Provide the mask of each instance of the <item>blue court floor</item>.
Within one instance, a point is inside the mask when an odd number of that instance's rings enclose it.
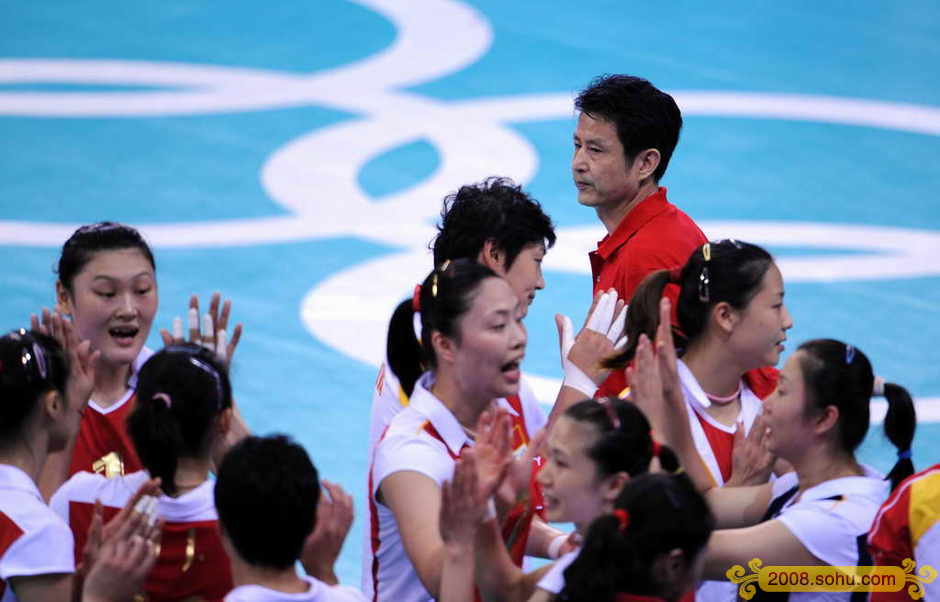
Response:
[[[714,238],[730,236],[766,245],[779,257],[795,322],[790,342],[825,336],[848,340],[869,354],[879,373],[910,388],[922,417],[913,455],[919,467],[940,461],[940,351],[940,137],[940,6],[932,1],[662,3],[411,0],[236,2],[0,2],[0,321],[6,330],[23,324],[31,311],[52,303],[56,250],[77,225],[110,218],[141,227],[157,253],[161,303],[157,325],[167,326],[184,311],[189,293],[225,292],[246,329],[233,369],[237,396],[254,431],[287,431],[306,445],[323,474],[357,495],[358,518],[339,564],[341,578],[358,584],[369,404],[389,311],[431,267],[426,248],[444,194],[493,174],[514,177],[542,202],[558,226],[559,242],[546,258],[546,285],[527,318],[530,342],[525,366],[549,398],[559,376],[554,312],[581,317],[591,297],[587,251],[602,234],[592,211],[577,204],[569,170],[573,124],[572,94],[601,72],[641,74],[675,95],[686,117],[682,138],[664,182],[671,197]],[[875,427],[861,450],[862,459],[884,470],[893,463],[893,450]]]

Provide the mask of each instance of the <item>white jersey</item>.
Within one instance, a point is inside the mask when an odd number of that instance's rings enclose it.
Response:
[[[721,468],[720,455],[726,466],[730,463],[731,444],[737,425],[728,426],[719,422],[709,415],[705,410],[711,403],[698,381],[685,363],[679,360],[677,366],[687,407],[691,431],[696,449],[716,486],[724,486],[725,480]],[[696,602],[734,602],[737,598],[737,589],[734,583],[723,581],[702,581],[696,591]],[[738,417],[734,420],[743,422],[745,434],[749,432],[754,421],[762,410],[762,402],[742,378],[740,399],[741,407]],[[709,439],[706,433],[706,428],[719,435],[716,439],[725,442],[716,448]]]
[[[395,416],[410,405],[410,399],[403,391],[397,376],[385,362],[379,369],[373,395],[371,412],[368,457],[373,458],[376,446]],[[536,433],[547,425],[547,417],[524,375],[520,380],[519,393],[511,404],[508,399],[500,398],[497,403],[513,415],[520,415],[512,405],[519,407],[527,428],[529,437],[534,437]],[[371,571],[372,537],[369,529],[364,529],[361,547],[362,551],[362,586],[364,591],[371,591],[366,587],[371,587],[372,580]],[[517,455],[525,451],[525,447],[516,444],[514,450]],[[366,499],[370,498],[371,494],[366,483]]]
[[[867,536],[878,510],[890,493],[890,484],[880,473],[864,465],[865,476],[844,477],[827,481],[806,490],[796,499],[798,481],[796,473],[787,473],[773,483],[773,499],[768,510],[768,520],[776,519],[783,523],[810,553],[823,562],[832,566],[849,566],[868,565]],[[847,602],[852,598],[850,592],[801,592],[788,594],[791,602]]]
[[[365,596],[357,589],[343,585],[331,586],[315,578],[303,575],[302,579],[308,583],[308,591],[301,593],[287,593],[276,591],[260,585],[253,584],[236,587],[224,598],[224,602],[367,602]]]
[[[74,547],[72,535],[68,527],[43,501],[37,486],[28,475],[19,468],[9,465],[0,465],[0,602],[12,602],[17,600],[10,583],[10,578],[54,574],[70,574],[74,572]]]
[[[370,515],[369,546],[364,556],[362,588],[368,598],[391,602],[430,601],[431,597],[420,581],[404,549],[394,514],[376,498],[380,486],[386,477],[400,471],[416,471],[430,478],[438,485],[452,478],[455,462],[463,448],[472,444],[464,429],[450,411],[429,390],[433,382],[431,373],[426,373],[418,381],[407,407],[394,417],[375,448],[369,478],[369,509]],[[523,404],[521,417],[509,401],[502,399],[495,403],[505,408],[533,435],[544,423],[544,416],[540,412],[534,417]]]
[[[565,583],[564,572],[574,561],[578,556],[580,552],[580,547],[560,556],[552,565],[542,578],[538,582],[537,587],[554,595],[558,595],[564,589]]]

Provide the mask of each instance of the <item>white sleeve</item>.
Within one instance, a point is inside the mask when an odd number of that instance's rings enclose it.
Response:
[[[42,525],[25,533],[14,542],[0,559],[0,579],[8,580],[12,577],[65,573],[69,574],[74,573],[74,543],[72,533],[66,524],[53,515],[49,515]]]
[[[70,524],[69,513],[69,503],[71,499],[71,494],[76,488],[80,488],[83,482],[88,481],[90,477],[95,477],[90,473],[78,472],[71,477],[64,483],[58,489],[49,500],[49,506],[67,525]]]
[[[522,403],[526,428],[531,439],[547,425],[547,418],[545,413],[527,379],[523,376],[520,381],[519,397]]]
[[[878,508],[866,500],[820,500],[806,503],[800,503],[786,510],[778,518],[814,557],[832,566],[846,566],[857,565],[859,560],[859,536],[867,534]],[[868,517],[867,524],[860,526],[860,522],[865,523],[864,516]],[[867,545],[867,538],[862,540],[861,545]]]
[[[940,522],[937,522],[920,537],[918,541],[914,556],[917,564],[917,570],[919,571],[921,567],[930,566],[940,573]],[[926,602],[940,601],[940,576],[928,584],[924,584],[925,596]]]
[[[354,587],[342,585],[335,585],[328,588],[328,593],[324,596],[324,600],[331,602],[368,602],[368,600],[362,592]]]
[[[373,473],[373,490],[369,493],[374,496],[383,480],[392,474],[403,471],[414,471],[426,475],[439,485],[445,480],[453,476],[453,462],[440,445],[419,436],[407,437],[396,434],[383,439],[376,451]]]
[[[772,500],[774,500],[787,492],[794,487],[798,485],[798,478],[796,472],[789,472],[774,480],[772,486]]]
[[[376,386],[373,390],[370,424],[370,443],[369,447],[370,453],[378,443],[380,438],[394,417],[404,408],[400,399],[401,389],[399,381],[387,364],[382,364],[376,382]]]
[[[579,553],[580,549],[576,549],[561,556],[553,564],[538,583],[536,587],[557,595],[563,590],[565,585],[564,572],[573,562]]]

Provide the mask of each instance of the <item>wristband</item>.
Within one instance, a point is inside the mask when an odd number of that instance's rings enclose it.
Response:
[[[591,378],[572,362],[568,362],[565,366],[565,377],[561,386],[566,386],[574,389],[584,394],[589,398],[592,398],[598,387]]]
[[[561,548],[567,540],[569,536],[568,534],[561,534],[553,539],[548,546],[547,550],[547,554],[550,559],[559,559]]]

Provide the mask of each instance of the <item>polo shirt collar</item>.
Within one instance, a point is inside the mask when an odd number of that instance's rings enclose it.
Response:
[[[428,420],[454,455],[458,455],[464,446],[473,443],[462,426],[448,408],[429,391],[434,383],[432,373],[427,372],[421,376],[415,385],[409,406],[422,415]]]
[[[0,465],[0,489],[16,490],[28,493],[42,501],[41,495],[36,485],[26,472],[16,466],[8,465]]]
[[[823,500],[836,496],[845,496],[852,495],[877,500],[879,505],[887,495],[890,483],[884,480],[884,475],[871,467],[863,464],[862,467],[865,472],[864,476],[855,476],[843,477],[823,482],[803,492],[800,498],[800,502]]]
[[[606,260],[620,247],[628,241],[632,236],[657,215],[668,209],[668,202],[666,197],[667,189],[660,186],[657,191],[647,197],[632,209],[621,221],[613,233],[606,235],[598,244],[596,253]]]
[[[680,358],[677,362],[677,370],[680,381],[685,393],[686,399],[694,401],[701,409],[709,407],[712,403],[707,396],[694,375],[685,363]],[[745,379],[742,379],[741,388],[741,403],[742,409],[749,403],[753,401],[760,403],[761,401],[753,392],[748,385]]]

